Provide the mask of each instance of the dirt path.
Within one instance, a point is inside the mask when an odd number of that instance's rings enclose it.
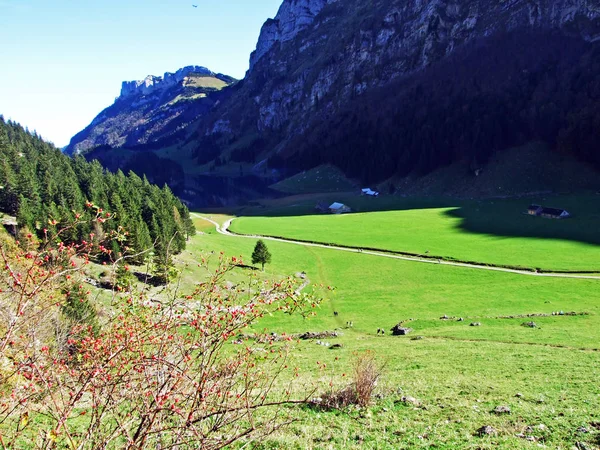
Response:
[[[440,260],[424,259],[422,258],[391,254],[352,247],[340,247],[333,245],[329,245],[304,242],[291,239],[287,239],[256,235],[245,235],[232,233],[228,229],[234,219],[227,220],[222,226],[211,219],[192,212],[193,216],[207,221],[215,225],[217,232],[223,235],[240,238],[255,239],[260,239],[281,242],[309,247],[315,247],[374,256],[407,261],[420,263],[451,266],[466,268],[510,273],[529,276],[559,278],[600,280],[600,276],[553,273],[538,273],[529,271],[482,265],[455,262]]]

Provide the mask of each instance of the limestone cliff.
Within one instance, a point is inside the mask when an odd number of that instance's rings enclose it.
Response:
[[[163,77],[149,75],[142,80],[132,81],[123,81],[120,97],[125,97],[131,95],[147,95],[157,90],[163,90],[183,82],[188,75],[192,74],[196,76],[216,77],[217,75],[205,67],[199,66],[188,66],[178,70],[174,73],[166,72]]]
[[[295,0],[291,1],[284,1],[274,19],[267,20],[261,30],[256,49],[250,56],[250,71],[258,60],[274,46],[279,43],[283,43],[296,37],[299,32],[310,26],[313,22],[316,16],[323,8],[326,4],[336,0]]]
[[[450,54],[456,49],[471,41],[500,33],[520,29],[552,29],[579,36],[588,41],[600,40],[600,2],[593,0],[383,0],[368,2],[353,0],[285,0],[275,18],[266,22],[261,31],[255,52],[251,55],[251,68],[247,81],[248,85],[268,77],[268,81],[255,97],[259,110],[257,125],[259,130],[284,128],[290,119],[296,118],[294,127],[305,120],[300,118],[331,92],[333,98],[327,99],[326,107],[334,110],[337,104],[376,86],[381,86],[392,80],[417,71]]]
[[[100,113],[88,127],[73,137],[65,152],[72,154],[83,153],[98,146],[115,147],[150,147],[176,143],[184,133],[186,127],[211,109],[219,97],[220,91],[234,82],[234,78],[221,74],[217,74],[202,66],[187,66],[173,73],[167,72],[162,77],[150,75],[139,81],[126,81],[122,83],[121,92],[113,104]]]

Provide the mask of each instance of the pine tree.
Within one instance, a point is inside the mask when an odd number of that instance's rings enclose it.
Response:
[[[252,264],[260,263],[262,266],[262,271],[264,271],[264,265],[271,262],[271,255],[266,245],[262,240],[258,240],[255,246],[254,250],[252,254]]]
[[[177,270],[174,265],[172,257],[167,248],[163,245],[160,244],[155,246],[155,252],[153,260],[153,269],[152,274],[157,283],[162,284],[167,284],[177,276]]]
[[[77,325],[86,325],[92,327],[95,333],[99,331],[99,327],[96,308],[90,303],[88,294],[83,285],[77,283],[73,283],[64,291],[65,295],[65,303],[61,306],[61,311],[64,317],[69,321],[72,326]]]
[[[89,239],[90,233],[94,233],[96,242],[114,231],[121,230],[128,234],[126,240],[113,245],[114,254],[121,252],[141,254],[134,262],[143,262],[154,245],[161,245],[174,255],[185,249],[186,236],[196,234],[187,209],[168,187],[160,188],[149,183],[146,177],[142,178],[131,172],[126,176],[121,170],[114,174],[104,170],[97,161],[88,162],[81,156],[70,158],[54,147],[35,135],[28,134],[25,129],[17,124],[0,120],[0,211],[16,215],[19,223],[27,227],[41,238],[50,218],[57,221],[58,227],[73,222],[76,213],[81,222],[62,237],[66,243]],[[91,220],[102,210],[102,215],[108,211],[112,215],[102,217],[102,223]],[[97,208],[90,208],[86,201],[90,202]]]

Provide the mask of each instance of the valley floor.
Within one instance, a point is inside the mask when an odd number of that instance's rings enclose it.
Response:
[[[322,382],[324,392],[330,384],[343,387],[351,371],[355,353],[372,349],[386,368],[378,390],[379,396],[371,408],[325,411],[294,407],[289,412],[296,422],[254,448],[390,448],[596,448],[600,443],[600,388],[596,385],[600,366],[600,302],[597,279],[576,279],[536,276],[385,258],[365,252],[349,251],[266,240],[274,259],[261,276],[275,278],[304,272],[312,284],[304,290],[325,298],[316,317],[307,320],[292,316],[267,317],[255,327],[279,333],[336,330],[342,334],[321,344],[343,344],[337,351],[313,341],[299,342],[293,357],[307,383]],[[202,232],[194,238],[180,262],[191,262],[200,255],[220,251],[249,260],[255,240],[217,233],[231,217],[201,214],[215,223],[196,218]],[[233,228],[238,231],[247,224],[252,234],[276,228],[280,235],[287,232],[284,220],[310,231],[310,216],[282,218],[271,217],[235,219]],[[573,241],[583,249],[589,264],[599,255],[597,244]],[[401,321],[414,330],[407,336],[390,336],[390,328]],[[370,220],[369,214],[331,218],[338,221]],[[365,246],[366,226],[354,229],[361,246]],[[489,424],[496,432],[480,437],[476,431]],[[561,254],[557,247],[549,246],[548,261]],[[244,280],[246,268],[233,273],[234,282]],[[511,413],[497,414],[491,412],[498,406],[509,406]],[[198,276],[191,270],[183,276],[191,284]],[[395,211],[393,221],[402,220],[403,211]],[[317,371],[317,363],[327,363],[327,371]],[[416,403],[402,402],[402,396],[416,398]],[[442,230],[445,225],[433,222],[432,226]],[[387,330],[384,336],[377,333],[378,328]],[[381,220],[380,232],[387,232]],[[533,320],[535,327],[523,325]]]

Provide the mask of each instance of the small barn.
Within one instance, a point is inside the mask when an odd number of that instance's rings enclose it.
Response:
[[[334,214],[338,214],[347,213],[351,212],[351,208],[346,205],[343,204],[338,202],[333,202],[329,207],[329,209],[330,213]]]
[[[529,215],[533,215],[536,216],[540,214],[543,209],[543,208],[541,205],[533,204],[529,206],[527,212]]]
[[[570,217],[570,213],[564,209],[544,207],[539,214],[541,217],[553,219],[561,219]]]
[[[373,197],[377,197],[379,194],[380,193],[369,188],[363,188],[361,191],[363,196],[364,195],[365,195]]]

